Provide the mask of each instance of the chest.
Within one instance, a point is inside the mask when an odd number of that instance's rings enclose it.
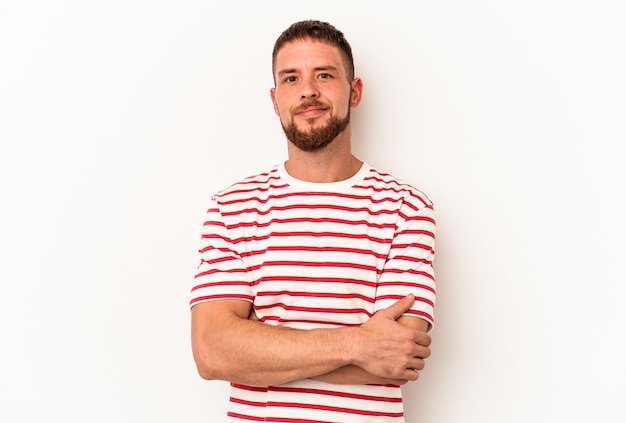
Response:
[[[296,326],[314,324],[346,325],[362,323],[372,315],[376,294],[378,279],[383,270],[396,229],[397,213],[392,208],[382,212],[367,204],[353,205],[349,207],[328,204],[324,207],[274,208],[248,217],[250,224],[241,226],[238,245],[251,277],[255,297],[254,306],[258,316],[272,323]]]

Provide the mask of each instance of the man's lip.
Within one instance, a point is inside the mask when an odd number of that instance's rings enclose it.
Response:
[[[326,109],[322,107],[311,107],[313,108],[309,108],[297,112],[296,115],[307,118],[308,117],[313,117],[318,116],[322,114],[326,111]]]

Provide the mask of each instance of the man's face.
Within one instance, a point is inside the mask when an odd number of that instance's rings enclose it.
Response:
[[[332,142],[348,126],[350,118],[350,108],[356,106],[360,100],[360,82],[348,81],[345,66],[338,48],[322,42],[307,40],[298,40],[284,45],[277,54],[275,68],[276,87],[270,91],[275,111],[280,118],[283,129],[290,142],[303,151],[315,151],[323,148]]]

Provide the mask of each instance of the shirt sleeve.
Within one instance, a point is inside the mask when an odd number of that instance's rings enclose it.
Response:
[[[190,295],[190,307],[202,302],[225,299],[237,299],[253,302],[253,295],[249,273],[245,262],[241,257],[230,238],[228,228],[220,211],[219,204],[213,196],[203,224],[199,250],[199,262]]]
[[[386,308],[410,293],[415,294],[415,303],[404,315],[422,318],[428,322],[430,330],[434,324],[434,309],[436,293],[435,286],[435,277],[433,264],[435,252],[435,222],[434,209],[432,203],[428,202],[421,204],[409,197],[403,203],[400,209],[397,227],[387,260],[379,279],[375,303],[375,312]]]

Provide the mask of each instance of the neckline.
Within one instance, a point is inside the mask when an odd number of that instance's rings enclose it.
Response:
[[[362,182],[365,176],[370,171],[370,166],[365,162],[363,162],[359,170],[351,177],[341,181],[321,183],[317,182],[311,182],[297,179],[292,176],[286,171],[284,162],[282,162],[276,166],[278,174],[282,180],[286,181],[291,186],[295,188],[314,191],[330,191],[349,188],[353,186],[358,182]]]

